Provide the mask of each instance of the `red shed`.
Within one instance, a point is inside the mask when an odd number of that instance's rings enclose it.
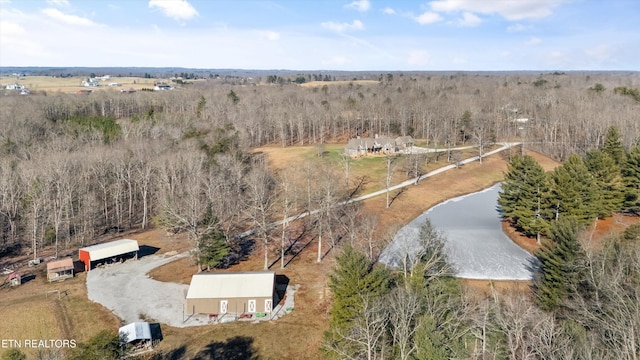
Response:
[[[112,260],[123,259],[127,256],[130,255],[137,259],[137,253],[139,250],[138,242],[136,240],[126,239],[122,239],[106,243],[91,246],[79,249],[79,258],[85,265],[85,271],[91,271],[91,262],[102,260],[114,259]]]

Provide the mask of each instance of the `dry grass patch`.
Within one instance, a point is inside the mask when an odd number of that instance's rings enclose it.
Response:
[[[118,91],[121,89],[126,89],[133,88],[137,90],[144,88],[153,88],[155,79],[151,79],[135,77],[113,77],[107,80],[99,81],[101,86],[97,87],[86,87],[82,85],[82,81],[88,78],[77,76],[65,78],[49,76],[26,76],[24,77],[0,77],[0,84],[5,85],[13,83],[20,83],[32,91],[61,92],[75,92],[82,89],[86,90],[103,91]],[[111,83],[117,83],[121,85],[117,87],[107,86]]]

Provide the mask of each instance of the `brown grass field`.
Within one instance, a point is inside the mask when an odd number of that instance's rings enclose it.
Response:
[[[0,85],[2,85],[2,91],[11,91],[5,89],[6,85],[16,83],[23,85],[32,92],[51,92],[74,93],[79,90],[110,91],[119,91],[122,89],[128,89],[132,88],[138,90],[145,88],[153,88],[155,79],[142,78],[136,77],[111,77],[109,80],[99,81],[101,86],[97,87],[88,87],[82,86],[82,81],[87,79],[79,76],[65,78],[49,76],[34,76],[16,77],[2,76],[0,79]],[[107,85],[110,83],[117,83],[121,85],[112,87]]]
[[[334,264],[334,252],[330,251],[321,264],[316,262],[317,245],[314,239],[302,239],[308,245],[282,270],[277,262],[270,269],[288,277],[290,285],[301,285],[295,299],[295,310],[277,321],[254,323],[241,322],[189,328],[162,327],[164,339],[156,349],[166,354],[171,353],[178,358],[192,358],[199,354],[209,354],[212,348],[228,346],[238,339],[249,345],[254,353],[265,359],[316,359],[322,357],[320,350],[323,332],[327,330],[330,305],[330,292],[327,286],[327,275]],[[40,266],[36,278],[13,290],[0,289],[0,306],[3,316],[0,326],[0,338],[9,339],[45,338],[86,340],[103,328],[116,330],[121,321],[107,309],[86,299],[85,272],[61,283],[49,284]],[[498,154],[484,160],[483,164],[475,162],[425,180],[400,193],[390,208],[386,210],[384,196],[364,201],[364,211],[378,216],[380,221],[376,229],[378,234],[385,234],[408,222],[429,208],[449,198],[481,190],[501,180],[507,164],[503,155]],[[124,235],[138,240],[140,244],[159,248],[158,253],[187,250],[191,246],[183,235],[168,236],[163,230],[156,229],[140,233]],[[276,169],[292,163],[303,163],[314,156],[314,147],[274,147],[256,149],[268,156],[271,166]],[[149,275],[157,280],[188,283],[196,268],[191,259],[182,259],[153,270]],[[530,292],[529,282],[496,282],[477,280],[463,280],[464,286],[480,296],[489,296],[492,291],[507,292]],[[255,253],[246,261],[232,267],[230,271],[263,270],[263,254],[259,246]],[[366,168],[373,173],[384,171],[382,159],[360,159],[366,166],[354,164],[354,174],[367,174]],[[530,152],[547,170],[556,167],[557,163],[535,152]],[[45,298],[45,291],[59,289],[69,294],[58,300],[56,296]],[[327,145],[328,157],[340,150],[343,145]],[[372,180],[369,191],[380,186]],[[433,168],[446,165],[446,161],[442,160]],[[527,244],[528,239],[519,239],[518,243]],[[271,254],[269,259],[276,260],[276,254]]]

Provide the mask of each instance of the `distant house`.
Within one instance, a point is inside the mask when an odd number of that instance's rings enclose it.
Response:
[[[395,140],[387,136],[377,136],[374,138],[362,138],[350,139],[345,148],[345,154],[353,157],[356,156],[362,156],[372,154],[393,154],[399,151],[406,151],[413,146],[413,140],[411,136],[399,137]]]
[[[372,153],[374,149],[374,140],[370,138],[357,138],[353,139],[350,139],[345,149],[345,153],[350,156],[360,156],[365,155],[368,153]]]
[[[275,293],[275,272],[264,271],[259,272],[213,273],[203,273],[193,275],[186,298],[188,314],[217,314],[224,315],[228,313],[238,314],[262,314],[271,313],[277,301]]]
[[[374,137],[374,141],[375,151],[379,153],[388,154],[395,153],[395,142],[391,137],[385,136],[379,136],[375,138]]]
[[[156,85],[154,88],[155,91],[172,90],[174,89],[170,85],[164,84],[158,84],[160,85]]]
[[[395,143],[397,151],[410,152],[413,146],[414,142],[413,138],[410,136],[400,136],[395,139]]]
[[[47,278],[49,282],[56,281],[61,281],[68,278],[73,278],[74,274],[74,266],[72,258],[67,258],[56,261],[52,261],[47,264]]]
[[[111,82],[113,83],[109,83],[108,86],[113,87],[117,87],[121,86],[121,84],[116,82]]]
[[[82,81],[82,85],[86,87],[97,87],[101,85],[95,80],[96,79],[91,78],[90,79]]]
[[[9,90],[22,90],[26,87],[18,83],[13,83],[15,84],[10,84],[6,85],[6,89]]]

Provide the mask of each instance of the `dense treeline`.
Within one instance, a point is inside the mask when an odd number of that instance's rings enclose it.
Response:
[[[527,236],[537,236],[539,243],[541,234],[547,235],[554,222],[564,218],[573,220],[584,225],[601,218],[608,217],[615,213],[624,212],[636,214],[640,211],[640,146],[635,146],[628,153],[624,150],[618,129],[612,126],[607,132],[604,144],[601,148],[588,150],[583,157],[573,154],[561,166],[546,174],[541,166],[530,156],[515,156],[510,161],[498,202],[504,217],[510,219],[515,226]]]
[[[638,102],[607,89],[638,87],[638,74],[529,74],[483,75],[461,73],[452,75],[389,74],[376,83],[327,83],[319,87],[267,84],[252,86],[234,85],[207,79],[174,91],[123,94],[104,91],[85,96],[62,94],[0,98],[0,242],[2,250],[16,246],[31,249],[58,243],[56,250],[89,243],[104,233],[148,227],[152,221],[169,229],[188,232],[193,241],[218,257],[221,252],[199,243],[202,237],[220,243],[220,234],[209,236],[217,230],[227,239],[250,226],[263,229],[255,235],[265,245],[269,238],[263,225],[276,218],[281,219],[282,201],[274,195],[283,193],[284,178],[301,189],[288,188],[291,205],[286,206],[289,215],[310,207],[327,209],[350,192],[331,181],[312,181],[306,188],[300,184],[315,171],[327,177],[331,173],[314,165],[303,169],[289,169],[288,174],[273,174],[258,157],[250,154],[250,147],[274,142],[283,146],[342,141],[354,136],[411,135],[433,145],[485,144],[494,141],[525,139],[530,146],[563,160],[576,151],[581,155],[604,142],[607,127],[615,126],[620,130],[623,149],[631,149],[638,135]],[[348,230],[337,230],[326,209],[315,216],[317,236],[331,246]],[[597,93],[588,89],[597,81],[606,89]],[[518,118],[529,118],[527,123],[513,121]]]

